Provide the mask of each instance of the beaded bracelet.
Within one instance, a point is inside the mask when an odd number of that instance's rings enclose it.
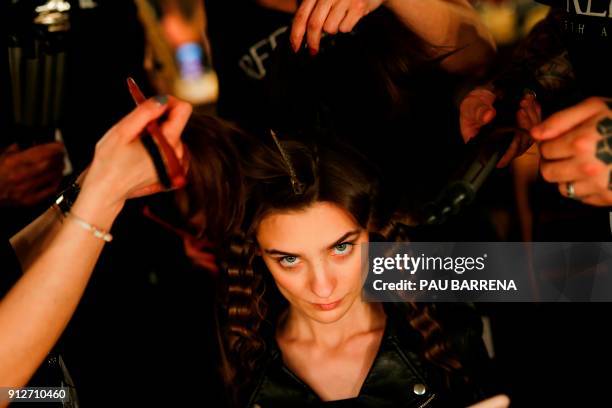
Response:
[[[93,236],[106,242],[112,242],[113,236],[108,232],[99,228],[98,228],[79,217],[70,212],[64,213],[65,217],[74,221],[78,225],[86,230],[92,232]]]
[[[80,187],[77,182],[72,182],[68,188],[61,193],[54,203],[53,207],[56,208],[60,216],[60,222],[67,218],[72,219],[76,224],[90,232],[97,238],[105,241],[106,242],[111,242],[113,238],[111,234],[99,228],[98,228],[70,212],[70,210],[80,192]]]

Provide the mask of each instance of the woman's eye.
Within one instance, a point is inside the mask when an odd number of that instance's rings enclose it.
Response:
[[[336,255],[344,255],[350,253],[352,248],[354,244],[346,242],[345,242],[335,246],[333,250],[335,256]]]
[[[286,267],[292,267],[298,264],[299,262],[299,258],[295,256],[287,256],[280,258],[279,262],[281,266]]]

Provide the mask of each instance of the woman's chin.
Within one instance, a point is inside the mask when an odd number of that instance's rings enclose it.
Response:
[[[309,311],[308,315],[314,320],[320,323],[324,323],[326,324],[333,323],[341,319],[348,311],[353,303],[353,299],[349,299],[349,296],[346,296],[337,301],[329,303],[310,303],[308,307]]]
[[[329,324],[334,323],[338,321],[346,314],[346,310],[338,308],[338,309],[331,311],[317,311],[319,310],[311,311],[309,314],[312,319],[319,323],[325,324]]]

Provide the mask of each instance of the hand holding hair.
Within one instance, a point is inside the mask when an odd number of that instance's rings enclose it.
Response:
[[[191,111],[190,105],[170,97],[157,97],[145,101],[110,129],[97,144],[92,164],[82,176],[81,191],[66,216],[61,216],[55,207],[50,209],[12,238],[11,242],[22,268],[24,274],[0,301],[0,384],[13,387],[24,386],[58,339],[76,308],[99,256],[111,226],[128,198],[154,193],[162,189],[151,159],[138,138],[147,124],[167,113],[167,119],[161,126],[161,130],[177,157],[182,158],[184,153],[180,137]]]
[[[493,121],[497,113],[494,107],[494,103],[496,99],[495,93],[485,87],[472,90],[463,100],[460,105],[460,128],[463,139],[466,143],[475,137],[480,131],[483,126]],[[519,128],[529,130],[541,122],[541,108],[534,94],[527,91],[520,102],[520,106],[516,113],[516,123]],[[498,168],[505,167],[515,158],[523,154],[532,145],[533,141],[526,132],[517,132],[511,144],[502,157],[497,165]]]
[[[612,100],[598,97],[591,97],[571,107],[553,114],[538,126],[532,129],[532,137],[540,142],[540,152],[542,156],[541,171],[543,178],[552,183],[557,183],[560,193],[567,197],[579,200],[586,204],[598,206],[612,206]]]
[[[306,43],[311,54],[314,55],[318,52],[322,33],[335,34],[339,32],[345,33],[350,32],[359,21],[363,17],[380,6],[384,0],[304,0],[296,12],[292,26],[290,39],[293,49],[297,52],[301,47],[305,36],[306,38]]]

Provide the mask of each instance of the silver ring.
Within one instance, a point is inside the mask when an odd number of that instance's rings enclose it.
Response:
[[[567,190],[567,194],[569,198],[573,199],[577,196],[575,196],[575,191],[573,182],[567,182],[566,185]]]

